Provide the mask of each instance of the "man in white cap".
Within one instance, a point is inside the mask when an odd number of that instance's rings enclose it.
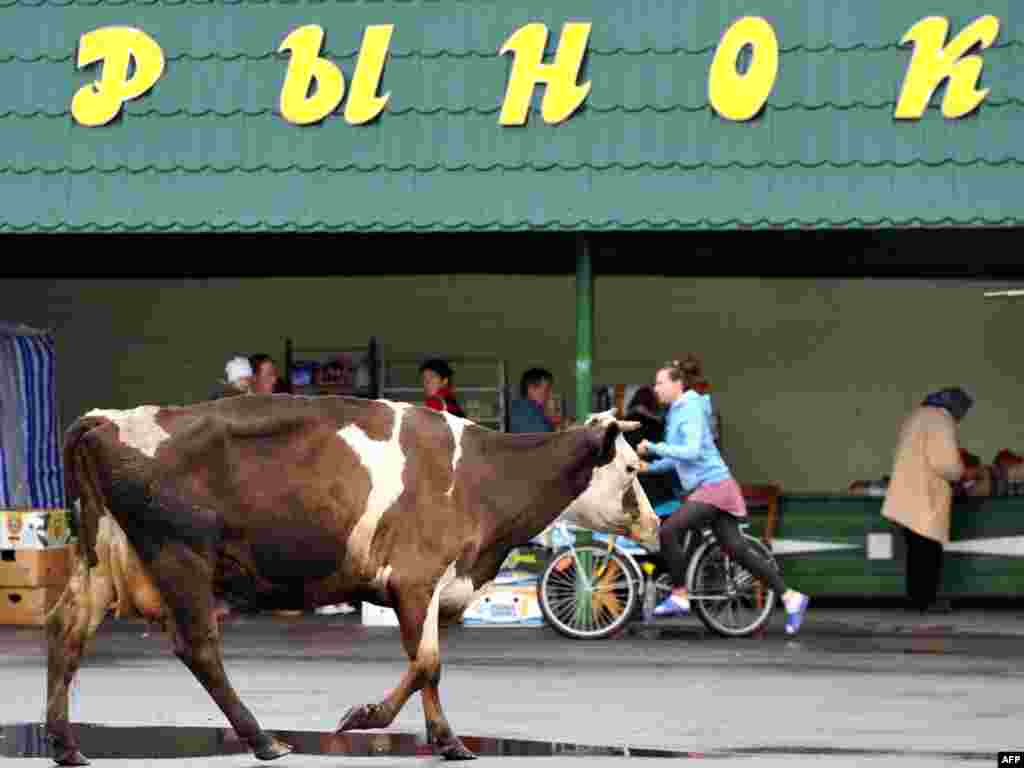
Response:
[[[250,394],[252,390],[253,371],[248,359],[243,356],[236,356],[227,362],[225,367],[226,379],[221,381],[219,387],[209,399],[213,400],[245,394]]]

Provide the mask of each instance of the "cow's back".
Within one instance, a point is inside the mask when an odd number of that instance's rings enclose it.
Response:
[[[436,560],[472,562],[482,540],[480,509],[481,490],[496,473],[495,434],[462,419],[405,404],[340,397],[311,398],[287,395],[254,395],[184,406],[149,406],[123,411],[92,411],[88,417],[102,424],[107,458],[120,460],[129,453],[140,484],[158,489],[153,507],[119,511],[128,539],[141,542],[143,561],[157,557],[159,535],[201,551],[216,551],[221,559],[220,577],[224,591],[288,594],[287,601],[353,588],[384,594],[391,569]]]

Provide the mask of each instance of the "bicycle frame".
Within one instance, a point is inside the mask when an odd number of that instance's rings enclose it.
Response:
[[[621,537],[613,534],[609,541],[609,552],[613,549],[628,562],[633,571],[633,576],[640,594],[644,592],[648,578],[633,554],[621,547],[618,542]],[[579,559],[576,549],[575,536],[570,534],[569,527],[565,521],[559,520],[554,525],[570,543],[567,545],[572,555],[577,571],[586,591],[592,591],[593,585]],[[716,541],[710,528],[701,529],[702,541],[693,552],[688,563],[687,584],[693,584],[696,566],[705,550]],[[710,602],[730,600],[730,596],[726,594],[707,594],[695,593],[691,591],[688,598],[692,601],[697,600]],[[688,530],[686,536],[685,547],[689,547],[692,536],[697,535],[693,530]],[[740,523],[740,528],[743,532],[749,528],[749,523]],[[723,551],[726,567],[732,558]]]
[[[639,606],[643,604],[643,624],[649,623],[650,591],[661,601],[670,587],[658,550],[649,550],[629,537],[592,531],[598,537],[587,543],[577,542],[577,532],[590,530],[559,519],[546,531],[550,538],[530,540],[532,544],[552,548],[559,557],[550,559],[537,584],[541,611],[558,632],[574,639],[598,639],[611,636],[636,619]],[[739,573],[734,572],[733,565],[741,565],[719,544],[711,527],[702,527],[698,530],[687,530],[685,544],[688,549],[698,535],[685,577],[697,616],[712,632],[729,637],[747,636],[767,622],[773,604],[762,601],[762,586],[750,583],[756,580],[742,566]],[[746,596],[752,586],[755,605],[753,620],[740,625],[722,619],[736,617],[735,607],[743,616],[747,615]],[[576,576],[556,587],[557,574],[573,564]],[[741,523],[744,537],[763,549],[763,544],[746,532],[750,525]],[[613,584],[608,582],[608,567],[614,561],[618,566]],[[725,566],[725,574],[719,575],[718,562]],[[730,609],[726,614],[717,610],[719,605]],[[608,600],[612,600],[617,608],[609,608]],[[613,593],[619,597],[609,598],[607,593]]]
[[[570,534],[568,526],[565,522],[560,520],[554,526],[564,535],[567,541],[571,542],[568,546],[571,552],[579,575],[587,591],[592,591],[593,586],[580,561],[576,549],[575,536]],[[609,551],[613,549],[628,562],[632,569],[638,589],[642,592],[646,583],[646,578],[641,567],[632,554],[618,545],[619,536],[613,536],[610,541]]]

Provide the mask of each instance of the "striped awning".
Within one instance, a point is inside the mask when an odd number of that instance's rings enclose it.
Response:
[[[61,456],[55,378],[55,343],[51,332],[0,322],[0,458],[0,508],[15,509],[52,509],[65,507],[64,476]]]

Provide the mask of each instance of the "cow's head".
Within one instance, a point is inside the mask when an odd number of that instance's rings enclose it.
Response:
[[[621,433],[641,428],[642,423],[618,420],[612,410],[590,416],[583,428],[598,431],[602,455],[587,487],[563,512],[563,519],[595,531],[628,536],[654,552],[658,549],[658,519],[638,479],[639,457]]]

